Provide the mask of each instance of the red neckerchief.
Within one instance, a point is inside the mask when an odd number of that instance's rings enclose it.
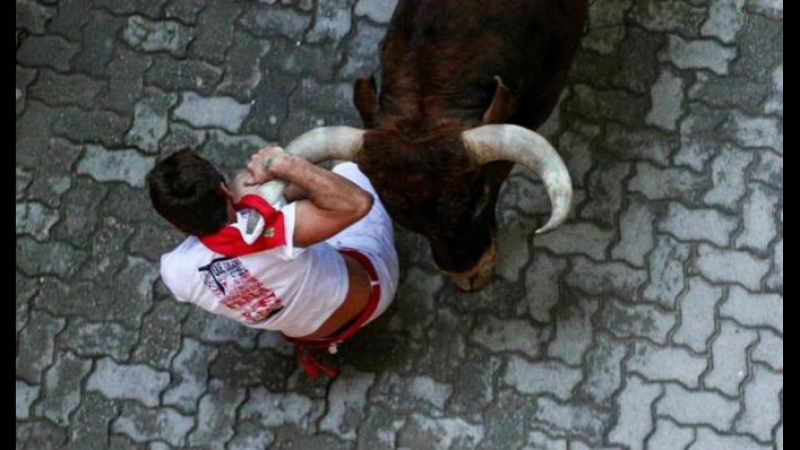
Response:
[[[261,236],[252,244],[247,244],[242,238],[240,230],[230,225],[224,227],[216,233],[199,237],[200,241],[207,247],[217,253],[230,257],[235,257],[259,251],[266,250],[285,245],[286,241],[283,213],[277,210],[261,197],[253,194],[247,194],[234,206],[234,210],[252,209],[258,212],[266,222]]]

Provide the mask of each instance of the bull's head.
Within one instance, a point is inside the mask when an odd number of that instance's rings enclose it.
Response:
[[[534,171],[541,178],[550,198],[552,213],[547,223],[535,232],[540,233],[554,229],[566,219],[571,206],[572,192],[570,176],[562,160],[552,146],[538,134],[521,126],[493,124],[480,126],[466,131],[441,134],[434,139],[409,140],[394,130],[364,130],[342,126],[317,128],[301,135],[286,147],[286,151],[315,163],[333,159],[345,159],[355,161],[371,180],[393,219],[406,228],[429,239],[435,264],[444,273],[450,276],[459,288],[469,291],[480,290],[490,282],[496,257],[496,233],[495,206],[499,190],[513,163],[519,163]]]

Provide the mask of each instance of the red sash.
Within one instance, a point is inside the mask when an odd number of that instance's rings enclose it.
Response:
[[[243,209],[253,209],[261,215],[265,222],[265,226],[261,236],[252,244],[248,244],[242,239],[241,232],[234,226],[226,226],[216,233],[199,237],[200,241],[207,247],[217,253],[230,257],[234,257],[265,250],[285,245],[286,241],[283,213],[275,209],[265,199],[253,194],[247,194],[234,207],[237,211]]]

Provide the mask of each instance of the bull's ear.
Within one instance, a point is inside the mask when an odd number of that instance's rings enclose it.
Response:
[[[482,120],[484,124],[505,123],[514,112],[516,108],[516,100],[510,90],[499,76],[494,76],[497,83],[492,102],[483,115]]]
[[[353,97],[353,101],[361,117],[365,128],[372,128],[376,117],[379,111],[379,104],[374,76],[368,77],[360,77],[354,82]]]

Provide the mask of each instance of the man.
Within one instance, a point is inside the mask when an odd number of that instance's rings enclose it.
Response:
[[[182,150],[160,161],[147,176],[148,191],[154,209],[172,225],[189,236],[176,248],[161,257],[161,277],[177,300],[193,303],[210,312],[239,321],[247,326],[278,331],[295,344],[299,360],[310,375],[315,377],[320,369],[332,377],[336,373],[315,360],[310,350],[326,348],[333,353],[337,345],[350,337],[357,330],[383,313],[392,301],[397,287],[399,273],[391,220],[371,184],[353,162],[340,163],[330,171],[288,154],[278,146],[261,150],[252,156],[246,171],[237,175],[230,188],[221,173],[209,162],[190,150]],[[271,179],[280,179],[290,182],[285,196],[296,201],[274,205],[254,194],[254,187]]]

